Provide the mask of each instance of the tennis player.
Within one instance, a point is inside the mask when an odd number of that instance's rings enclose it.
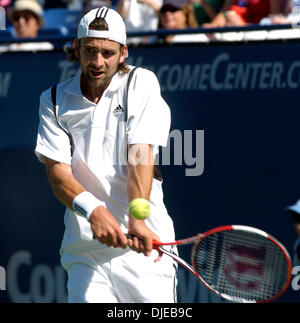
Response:
[[[75,76],[42,93],[40,100],[40,121],[35,152],[39,160],[45,164],[47,175],[54,194],[66,207],[64,220],[65,230],[60,252],[62,265],[68,273],[68,292],[69,302],[176,302],[176,269],[170,257],[159,257],[156,251],[152,249],[152,239],[171,241],[175,240],[173,223],[167,212],[163,200],[162,182],[160,178],[154,178],[154,162],[158,156],[158,146],[166,146],[170,127],[170,109],[161,96],[159,83],[156,77],[151,71],[141,68],[134,69],[126,63],[127,51],[125,25],[120,15],[114,10],[104,7],[89,11],[79,22],[77,39],[73,42],[72,57],[80,62],[80,68]],[[149,199],[151,206],[151,215],[145,220],[136,220],[128,212],[128,202],[137,197]],[[132,240],[126,237],[126,232],[136,237]]]

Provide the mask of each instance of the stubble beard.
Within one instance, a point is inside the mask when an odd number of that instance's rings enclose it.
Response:
[[[88,70],[92,67],[91,66],[87,67],[85,67],[81,64],[80,63],[81,67],[82,73],[86,81],[88,86],[97,89],[102,89],[104,90],[109,84],[114,75],[117,73],[118,69],[118,64],[110,69],[108,70],[103,71],[104,73],[103,77],[100,78],[102,79],[98,79],[91,77]]]

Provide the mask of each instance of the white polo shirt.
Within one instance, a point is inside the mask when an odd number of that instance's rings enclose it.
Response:
[[[127,182],[126,150],[127,144],[135,144],[140,143],[151,144],[156,152],[159,145],[166,146],[170,127],[170,111],[168,106],[161,96],[159,83],[155,75],[150,71],[139,67],[135,72],[131,81],[128,99],[128,123],[125,122],[126,114],[126,98],[128,74],[120,73],[115,74],[111,82],[96,105],[82,95],[80,84],[81,69],[74,77],[57,85],[57,117],[60,124],[72,137],[74,144],[73,156],[71,153],[69,137],[58,124],[54,114],[50,89],[43,92],[40,99],[40,121],[35,152],[40,161],[43,162],[44,156],[57,161],[71,165],[74,177],[90,192],[103,202],[119,223],[123,232],[128,232],[128,205]],[[94,239],[89,223],[86,219],[75,214],[67,207],[64,218],[65,232],[60,252],[78,253],[96,251],[106,247]],[[174,239],[173,223],[166,210],[163,200],[162,183],[154,178],[150,197],[151,213],[146,222],[147,226],[159,236],[161,240],[169,241]]]

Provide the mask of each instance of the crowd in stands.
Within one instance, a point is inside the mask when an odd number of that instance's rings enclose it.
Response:
[[[7,17],[7,29],[11,32],[13,37],[20,38],[35,38],[41,35],[50,35],[52,31],[61,34],[75,33],[78,22],[83,14],[94,8],[104,6],[116,9],[124,19],[128,32],[152,31],[161,30],[180,30],[198,28],[217,28],[246,26],[258,24],[262,25],[289,24],[300,25],[300,0],[0,0],[0,6],[6,9]],[[155,41],[166,42],[206,42],[216,40],[238,40],[255,38],[268,39],[270,34],[274,38],[278,37],[299,38],[300,28],[293,28],[269,32],[265,31],[248,32],[208,33],[197,33],[170,35],[158,37],[143,37],[128,39],[133,42],[151,42]],[[41,49],[49,49],[52,45],[48,42],[44,42]],[[32,47],[27,44],[24,49]],[[20,48],[21,44],[16,47]]]

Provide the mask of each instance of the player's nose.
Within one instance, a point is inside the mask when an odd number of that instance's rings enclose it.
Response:
[[[99,67],[103,66],[104,64],[104,58],[102,54],[101,53],[97,53],[94,58],[94,64]]]

